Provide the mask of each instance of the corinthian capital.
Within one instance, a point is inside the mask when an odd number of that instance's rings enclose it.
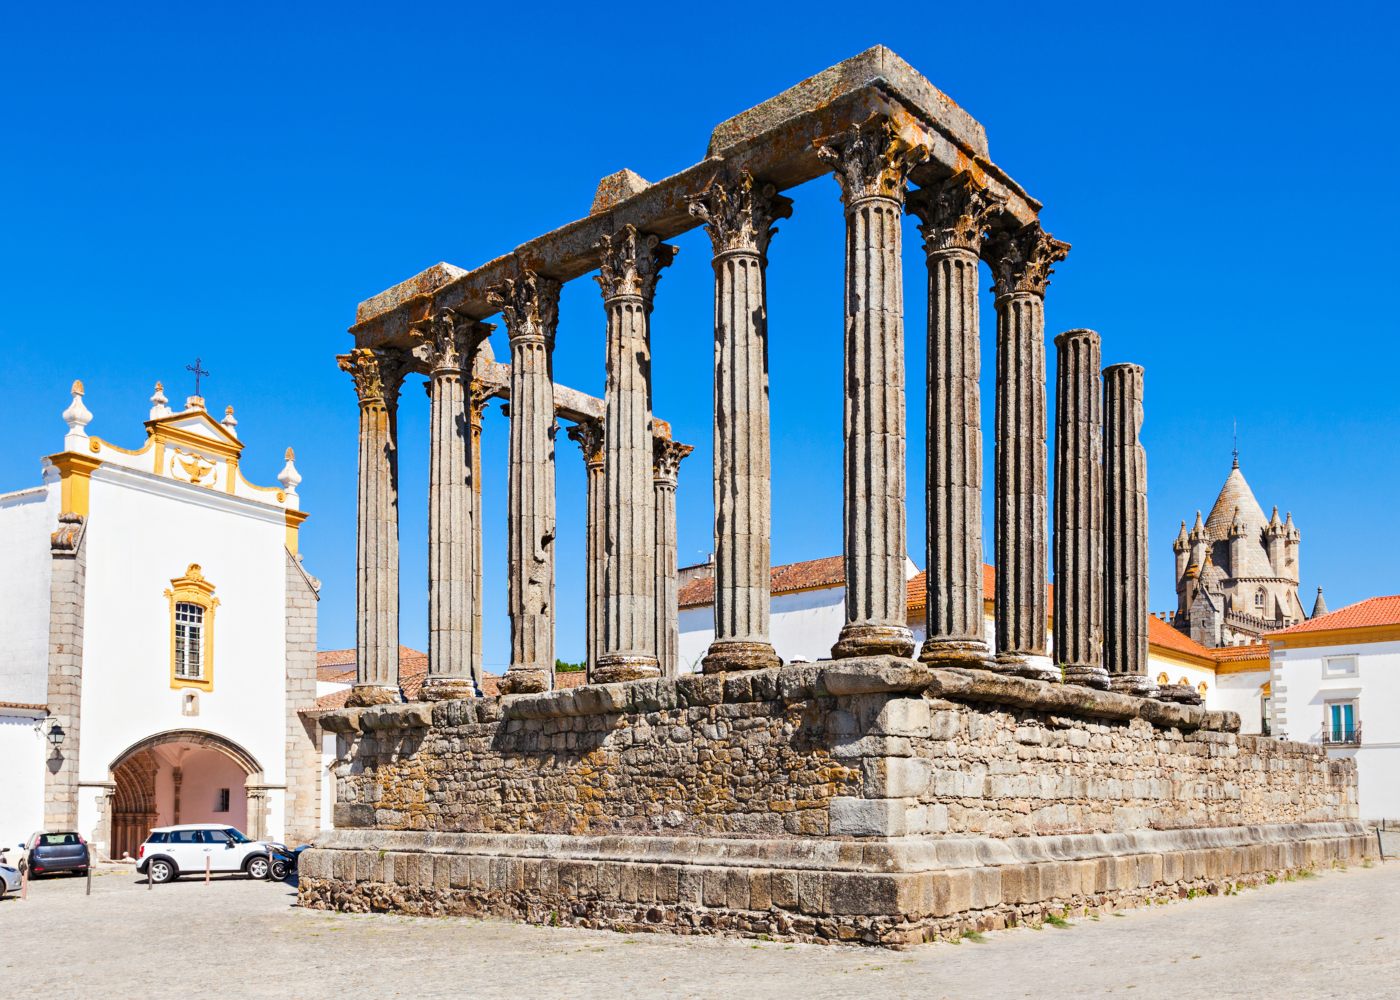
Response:
[[[773,185],[756,183],[748,170],[744,169],[737,175],[716,176],[702,191],[688,198],[690,214],[704,221],[716,256],[729,252],[744,251],[765,255],[769,241],[776,232],[775,221],[792,215],[792,200],[779,194]]]
[[[601,464],[604,460],[604,434],[603,421],[596,419],[584,419],[567,428],[566,432],[569,438],[580,446],[586,465]]]
[[[605,301],[622,296],[640,296],[650,308],[656,282],[660,279],[660,270],[673,261],[679,248],[663,243],[655,235],[638,233],[636,227],[629,224],[616,234],[602,237],[598,246],[600,258],[599,273],[596,279],[602,291]]]
[[[653,459],[654,479],[663,483],[674,486],[677,480],[679,464],[686,457],[694,451],[693,447],[669,439],[655,438]]]
[[[396,404],[403,378],[408,369],[407,357],[403,352],[391,349],[357,348],[346,354],[337,356],[337,362],[340,368],[351,376],[361,405],[381,404],[392,407]]]
[[[903,201],[908,172],[927,157],[928,150],[903,138],[887,116],[876,114],[838,135],[817,140],[816,151],[819,159],[830,166],[842,188],[843,200],[848,206],[861,199],[879,197]]]
[[[993,274],[996,296],[1021,292],[1044,295],[1054,265],[1066,258],[1071,244],[1055,239],[1045,232],[1037,221],[1013,231],[996,233],[983,249]]]
[[[529,268],[522,268],[518,278],[508,278],[488,290],[487,297],[492,306],[501,310],[511,342],[536,341],[552,345],[557,327],[560,283],[553,279],[539,275]]]
[[[479,346],[496,327],[492,324],[484,323],[454,310],[444,308],[437,311],[433,318],[413,324],[413,334],[421,346],[421,353],[434,373],[457,372],[470,367]]]
[[[921,188],[910,193],[907,199],[908,210],[919,218],[926,253],[952,249],[962,249],[976,253],[980,251],[990,220],[1002,210],[1004,199],[993,194],[968,171],[963,171],[936,186]]]

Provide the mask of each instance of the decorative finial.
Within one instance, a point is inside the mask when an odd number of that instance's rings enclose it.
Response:
[[[83,401],[84,389],[81,380],[75,380],[72,384],[71,389],[72,399],[70,405],[62,412],[62,418],[68,426],[68,434],[65,439],[65,446],[70,448],[69,439],[85,440],[88,436],[85,428],[91,421],[93,417],[92,413],[88,410]]]
[[[238,422],[234,415],[234,407],[230,405],[226,407],[226,414],[221,424],[232,436],[237,437],[237,428]]]
[[[286,464],[277,477],[278,481],[286,492],[290,495],[296,495],[296,488],[303,479],[294,465],[294,450],[290,446],[285,452]]]
[[[153,394],[150,398],[151,407],[150,414],[150,420],[156,420],[171,415],[171,411],[168,405],[168,400],[163,390],[163,383],[156,381]]]

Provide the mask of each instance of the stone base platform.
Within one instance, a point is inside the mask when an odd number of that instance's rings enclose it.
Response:
[[[1049,913],[1096,911],[1256,883],[1291,871],[1372,856],[1376,842],[1356,820],[1356,767],[1309,745],[1240,734],[1233,714],[975,670],[932,668],[896,656],[738,673],[646,680],[530,695],[344,710],[321,720],[338,738],[336,822],[301,859],[300,902],[311,907],[408,913],[494,915],[540,923],[679,933],[731,933],[810,941],[848,941],[893,947],[1042,919]]]
[[[1317,823],[1107,835],[893,842],[690,839],[643,837],[573,837],[353,831],[330,832],[301,861],[300,902],[309,907],[358,912],[491,916],[628,932],[725,933],[817,942],[839,941],[896,947],[1043,920],[1047,914],[1099,912],[1204,893],[1215,894],[1335,862],[1354,863],[1374,854],[1376,841],[1357,823]]]

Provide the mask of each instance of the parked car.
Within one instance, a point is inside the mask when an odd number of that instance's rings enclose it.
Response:
[[[42,832],[33,834],[25,844],[20,845],[21,855],[18,863],[21,870],[27,870],[29,877],[70,872],[86,875],[90,864],[90,852],[87,843],[80,834],[70,831],[56,832]]]
[[[237,829],[219,824],[185,824],[154,829],[139,849],[137,871],[143,874],[149,871],[152,882],[164,883],[188,874],[202,874],[207,870],[221,874],[242,872],[255,879],[266,879],[269,872],[269,851],[266,842],[252,841]]]
[[[0,854],[0,899],[8,892],[18,892],[21,888],[21,875],[17,868],[3,863],[3,856]]]

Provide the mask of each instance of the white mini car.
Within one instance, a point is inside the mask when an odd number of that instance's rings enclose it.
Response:
[[[21,888],[21,873],[16,868],[4,863],[3,856],[0,856],[0,899],[8,892],[19,892]]]
[[[148,870],[152,882],[165,883],[184,875],[199,875],[207,871],[220,874],[243,872],[253,879],[265,880],[269,872],[269,854],[267,843],[251,840],[235,828],[217,824],[185,824],[154,829],[139,849],[137,871],[145,875]]]

